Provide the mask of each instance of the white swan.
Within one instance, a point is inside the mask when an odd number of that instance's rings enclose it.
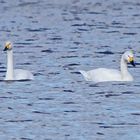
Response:
[[[132,51],[127,51],[122,55],[120,65],[120,71],[115,69],[100,68],[88,71],[86,71],[80,70],[80,73],[84,76],[85,80],[90,81],[98,82],[113,81],[133,81],[133,79],[132,75],[128,72],[127,67],[127,63],[131,63],[134,67],[135,65],[134,60],[134,56]]]
[[[6,76],[4,80],[33,80],[34,78],[33,74],[29,71],[21,69],[14,69],[13,62],[13,54],[12,43],[8,41],[5,43],[5,46],[4,51],[7,51],[7,67]]]

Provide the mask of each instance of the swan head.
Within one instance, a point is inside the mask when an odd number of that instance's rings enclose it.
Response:
[[[126,63],[130,63],[131,64],[135,67],[134,56],[133,51],[126,51],[123,55],[123,57],[126,62]]]
[[[3,51],[5,51],[12,50],[12,43],[9,41],[8,40],[5,44],[5,47]]]

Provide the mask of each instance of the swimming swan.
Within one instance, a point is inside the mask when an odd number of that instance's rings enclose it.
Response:
[[[7,51],[7,67],[6,76],[4,80],[33,80],[34,78],[33,74],[29,71],[21,69],[14,69],[13,62],[13,54],[12,43],[8,41],[5,43],[5,47],[3,51]]]
[[[127,67],[127,63],[131,63],[134,67],[135,65],[134,60],[134,56],[132,51],[127,51],[122,55],[120,65],[120,71],[115,69],[100,68],[88,71],[86,71],[80,70],[80,73],[84,76],[85,80],[90,81],[98,82],[113,81],[133,81],[133,79],[132,75],[128,72]]]

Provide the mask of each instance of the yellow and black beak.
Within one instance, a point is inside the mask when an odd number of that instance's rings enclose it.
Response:
[[[7,44],[6,44],[4,49],[2,50],[5,51],[12,49],[11,48],[11,43]]]
[[[8,49],[6,46],[3,50],[3,51],[7,51]]]
[[[134,58],[133,57],[129,57],[129,63],[133,65],[135,67],[136,66],[134,60]]]
[[[134,61],[131,61],[130,64],[131,64],[135,67],[136,66]]]

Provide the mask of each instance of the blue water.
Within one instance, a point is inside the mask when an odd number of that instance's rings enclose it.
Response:
[[[90,140],[140,140],[140,73],[139,75],[140,67],[139,58],[140,48],[140,4],[139,0],[119,0],[115,1],[109,0],[32,0],[14,0],[10,1],[2,0],[0,4],[0,47],[1,52],[0,59],[0,140]],[[103,67],[107,67],[119,69],[119,63],[121,54],[127,49],[133,49],[135,54],[135,59],[137,63],[136,69],[130,66],[129,69],[134,78],[134,82],[114,82],[102,83],[86,82],[78,72],[81,69],[89,70],[94,68]],[[21,68],[29,70],[33,72],[35,76],[35,81],[5,82],[3,81],[6,69],[6,54],[2,51],[6,40],[12,41],[14,46],[14,52],[15,68]]]

